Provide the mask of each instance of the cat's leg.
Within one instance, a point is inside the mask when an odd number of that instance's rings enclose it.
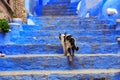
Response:
[[[72,47],[72,52],[71,56],[74,56],[74,47]]]
[[[67,56],[67,51],[65,45],[63,45],[64,55],[65,56]]]
[[[70,62],[72,61],[71,49],[72,48],[68,48],[68,55],[67,55]]]
[[[67,55],[71,55],[71,48],[68,48],[68,52],[69,54]]]

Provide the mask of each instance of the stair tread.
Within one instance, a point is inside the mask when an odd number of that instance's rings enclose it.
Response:
[[[113,32],[111,33],[112,35],[114,31],[115,34],[117,32],[113,29],[104,29],[100,30],[72,30],[74,31],[68,30],[32,30],[20,31],[20,33],[24,32],[24,33],[32,33],[32,34],[36,33],[40,34],[38,33],[42,33],[47,34],[45,33],[49,34],[47,33],[51,34],[55,32],[58,33],[63,33],[67,32],[68,34],[72,33],[74,34],[75,33],[84,33],[85,35],[85,31],[87,33],[93,33],[91,32],[95,33],[98,32],[96,33],[100,32],[104,34],[109,34],[106,32],[110,32],[108,33]],[[23,34],[23,35],[24,35],[25,34]],[[30,34],[28,34],[28,35],[29,35]],[[73,34],[71,34],[71,35],[72,35]],[[98,34],[98,36],[99,36],[99,35]]]
[[[4,57],[2,58],[17,58],[20,57],[18,58],[22,57],[20,58],[24,57],[28,58],[35,57],[64,57],[64,55],[62,54],[18,54],[16,55],[7,55]],[[75,54],[75,56],[84,57],[91,57],[100,56],[98,57],[109,56],[107,57],[112,56],[120,56],[120,54],[111,54],[107,53],[109,54]]]
[[[100,70],[96,69],[88,69],[86,70],[67,70],[61,71],[63,70],[59,71],[61,70],[54,70],[50,71],[46,70],[39,70],[35,71],[31,70],[25,71],[4,71],[0,72],[0,76],[4,76],[15,75],[13,76],[18,75],[35,75],[33,74],[39,75],[46,74],[44,75],[57,74],[99,74],[103,73],[101,74],[106,73],[112,73],[110,74],[115,73],[119,73],[120,71],[120,69],[98,69]]]
[[[55,43],[56,44],[57,43],[61,43],[60,38],[59,40],[59,36],[46,36],[32,37],[28,36],[26,37],[14,37],[9,41],[19,44],[31,44],[29,43],[36,44],[40,44],[45,43],[43,44],[47,43],[45,44],[49,43],[54,44]],[[96,37],[92,36],[77,36],[79,37],[75,36],[74,37],[77,43],[81,42],[92,43],[97,43],[95,42],[103,43],[107,42],[107,43],[111,42],[112,43],[117,41],[117,40],[116,36],[94,36]]]
[[[36,32],[47,31],[59,32],[62,31],[63,32],[68,31],[72,31],[70,30],[36,30],[32,32]],[[107,29],[104,29],[100,30],[90,30],[91,31],[97,32],[100,31],[115,31],[115,29],[110,29],[112,30]],[[73,30],[73,32],[77,32],[78,31],[78,32],[83,31],[89,32],[89,30],[78,30]],[[29,32],[30,32],[32,31],[27,31]],[[24,31],[20,31],[23,32],[24,32]],[[26,31],[25,31],[25,32],[26,32]]]
[[[14,36],[11,38],[17,38],[15,39],[20,38],[32,38],[41,39],[46,38],[44,39],[53,38],[58,39],[60,37],[58,36],[41,36],[37,37],[27,36],[26,37],[20,36]],[[105,37],[101,36],[72,36],[76,39],[77,38],[106,38],[110,37],[118,39],[116,37],[118,36],[103,36]],[[120,39],[120,38],[119,37],[119,39]]]
[[[0,44],[0,46],[27,46],[25,47],[30,46],[50,46],[48,47],[52,46],[50,47],[55,46],[53,47],[57,46],[61,46],[61,42],[57,43],[54,44],[54,45],[50,43],[42,44],[36,44],[32,43],[28,44],[19,44],[11,43],[3,44],[5,45]],[[113,45],[117,45],[119,43],[115,42],[105,42],[99,43],[101,42],[96,42],[93,44],[94,43],[89,43],[89,45],[94,45],[92,46],[97,45],[109,45],[109,46]],[[84,45],[88,45],[88,42],[77,42],[77,45],[81,45],[79,46]]]

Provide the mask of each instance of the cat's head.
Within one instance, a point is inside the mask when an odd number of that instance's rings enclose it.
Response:
[[[59,34],[59,39],[61,40],[65,40],[66,36],[66,33],[62,33],[64,34]]]

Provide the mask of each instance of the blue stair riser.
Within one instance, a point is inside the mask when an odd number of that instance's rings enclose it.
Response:
[[[55,3],[57,4],[58,3],[69,3],[71,1],[69,0],[50,0],[49,3],[52,3],[50,4]]]
[[[85,26],[74,24],[67,24],[69,25],[61,24],[59,25],[55,24],[51,24],[47,25],[49,24],[45,24],[43,25],[39,24],[39,26],[34,26],[36,25],[32,26],[26,25],[23,26],[23,30],[27,30],[26,31],[30,30],[34,31],[32,30],[74,30],[72,29],[77,30],[104,30],[102,29],[111,30],[115,30],[115,27],[113,26],[106,26],[108,25],[104,26],[104,25],[97,26],[93,24],[87,24],[89,25],[85,24],[87,25]]]
[[[56,7],[55,8],[42,10],[42,12],[52,12],[50,13],[54,12],[58,12],[58,11],[60,12],[64,11],[69,12],[74,11],[75,13],[76,9],[66,8],[64,8],[64,7],[60,9]]]
[[[102,21],[99,21],[97,22],[97,21],[82,21],[78,19],[77,21],[76,19],[62,19],[62,20],[60,20],[59,19],[57,20],[57,19],[50,19],[50,20],[49,19],[46,19],[46,20],[37,20],[38,19],[34,20],[34,22],[40,22],[36,24],[46,25],[47,24],[47,25],[51,25],[51,24],[58,24],[58,25],[63,25],[64,24],[64,26],[65,26],[69,24],[70,25],[74,24],[75,25],[87,26],[87,25],[91,25],[94,24],[95,26],[103,26],[104,27],[104,26],[107,26],[107,22],[102,22]],[[72,14],[72,12],[71,13],[68,13],[66,12],[66,14]],[[57,14],[57,13],[51,13],[51,14]],[[58,13],[59,14],[59,13],[62,13],[63,14],[63,12],[60,12]],[[46,13],[46,14],[49,14],[49,13]],[[65,13],[65,12],[64,12]],[[64,23],[65,23],[65,24]]]
[[[116,34],[115,30],[98,30],[100,31],[95,30],[91,31],[93,30],[89,31],[83,30],[72,30],[74,31],[68,30],[61,30],[57,31],[51,30],[40,30],[38,31],[22,31],[20,32],[20,36],[26,37],[29,36],[33,37],[46,36],[59,36],[60,33],[64,33],[65,32],[74,36],[115,36]]]
[[[0,32],[0,44],[5,44],[10,43],[10,39],[13,37],[19,37],[19,31],[17,30],[13,31],[11,31],[5,34],[2,32]]]
[[[56,17],[52,16],[46,16],[42,17],[32,17],[32,19],[39,21],[48,21],[52,20],[53,21],[54,19],[54,22],[58,20],[64,21],[69,20],[67,21],[71,20],[75,20],[81,22],[93,22],[94,21],[96,23],[108,23],[109,20],[105,19],[98,19],[93,17],[87,18],[80,18],[77,16],[54,16]],[[48,10],[49,10],[49,9],[48,8]]]
[[[70,29],[71,30],[79,30],[77,29],[82,30],[95,30],[110,29],[115,29],[116,27],[115,26],[111,26],[106,24],[101,24],[87,23],[72,22],[71,23],[65,22],[64,21],[58,22],[53,22],[55,23],[51,22],[48,22],[48,23],[40,21],[39,23],[39,21],[35,22],[39,25],[38,26],[32,25],[25,25],[21,26],[23,27],[23,30],[64,30],[62,29],[66,30]]]
[[[10,57],[6,58],[0,58],[0,63],[1,61],[0,67],[0,71],[6,71],[21,70],[73,70],[77,69],[75,70],[84,69],[112,69],[110,68],[115,69],[120,69],[120,60],[119,62],[120,56],[75,56],[74,55],[73,60],[70,64],[66,56],[39,56],[37,57],[24,57],[8,58]]]
[[[42,13],[50,13],[48,14],[56,13],[61,14],[59,13],[63,14],[63,13],[67,14],[71,13],[75,14],[75,11],[77,10],[73,9],[56,9],[58,8],[50,10],[49,9],[47,10],[43,10]]]
[[[43,11],[43,14],[46,15],[76,15],[76,14],[72,12],[74,11],[67,11],[69,12],[62,11],[64,12],[59,12],[53,11],[55,12],[47,11]]]
[[[120,36],[120,30],[117,30],[116,33],[119,38]]]
[[[61,25],[59,26],[63,25],[65,26],[72,25],[77,26],[77,25],[85,27],[86,26],[87,27],[91,26],[94,27],[99,27],[100,25],[101,28],[104,27],[102,28],[107,27],[111,27],[109,28],[113,27],[115,30],[116,27],[108,24],[107,21],[98,21],[97,23],[96,19],[94,22],[94,20],[88,21],[81,21],[78,19],[79,20],[75,19],[71,19],[67,18],[69,19],[61,19],[63,20],[56,19],[52,19],[48,20],[50,19],[39,20],[35,19],[34,22],[38,25],[47,25],[45,26],[54,25],[58,26]],[[48,14],[49,14],[49,13],[48,12]],[[53,14],[54,14],[54,13],[53,12]],[[56,14],[56,13],[55,12],[55,14]],[[39,23],[38,24],[38,22],[39,22]],[[64,23],[65,23],[66,24],[64,24]],[[92,26],[92,25],[93,25],[94,26]]]
[[[120,78],[120,74],[118,73],[108,73],[110,74],[106,73],[102,73],[98,74],[97,73],[95,74],[50,74],[48,75],[44,74],[40,74],[26,75],[17,75],[17,76],[10,74],[12,75],[6,76],[0,76],[0,80],[17,80],[15,79],[20,80],[39,80],[37,79],[42,80],[91,80],[95,79],[104,80],[109,80],[107,79],[112,80],[118,80]]]
[[[56,79],[61,80],[108,80],[106,79],[112,80],[116,80],[120,78],[120,76],[119,78],[120,74],[119,73],[115,73],[111,74],[112,73],[107,74],[103,73],[101,74],[83,74],[73,75],[75,74],[72,75],[68,74],[70,75],[57,74],[53,74],[49,76],[49,80],[58,80]]]
[[[57,4],[49,4],[42,6],[45,7],[49,6],[50,8],[50,6],[53,7],[53,5],[56,6],[60,6],[58,7],[65,6],[69,6],[69,3],[63,3],[65,4],[61,3],[63,4],[58,3]]]
[[[41,37],[15,37],[10,39],[11,42],[18,44],[53,44],[60,43],[60,41],[59,36],[47,37],[43,37],[45,36]],[[84,37],[75,37],[76,43],[80,42],[78,43],[84,42],[85,44],[85,42],[89,44],[90,43],[103,43],[107,42],[110,43],[111,42],[112,43],[117,41],[117,38],[114,36],[100,37],[99,36],[95,37],[86,36]]]
[[[21,44],[16,45],[13,44],[9,45],[2,45],[0,46],[0,50],[4,53],[8,55],[24,54],[57,54],[55,53],[59,54],[63,54],[63,52],[62,45],[60,44],[26,44],[22,45],[24,44],[19,45]],[[112,53],[117,54],[118,52],[118,43],[93,43],[95,44],[91,43],[92,44],[84,43],[77,44],[78,48],[79,46],[79,51],[74,52],[77,54],[93,54],[91,53],[97,54],[99,53],[104,54],[108,53],[110,54]]]
[[[68,5],[70,4],[64,4],[60,5],[62,4],[56,5],[54,3],[54,7],[53,5],[45,5],[43,8],[43,10],[52,10],[56,9],[54,10],[58,9],[62,9],[60,10],[67,9],[72,9],[70,10],[74,9],[76,12],[76,8],[73,6],[74,7],[70,6]]]
[[[70,0],[69,2],[66,3],[68,4],[64,3],[63,5],[63,1],[61,2],[55,2],[56,4],[53,4],[49,5],[51,4],[43,6],[43,10],[42,14],[45,15],[63,15],[61,16],[66,15],[77,15],[76,12],[76,8],[71,7],[69,4]],[[68,11],[69,8],[70,11]],[[71,12],[72,10],[72,14]],[[73,11],[73,9],[74,9],[74,10]],[[62,13],[61,14],[61,12],[62,12]],[[54,2],[53,2],[53,3],[54,3]]]
[[[88,18],[80,18],[76,16],[56,16],[58,17],[50,16],[47,16],[43,17],[33,17],[34,20],[41,21],[46,21],[44,22],[52,20],[53,22],[54,20],[54,22],[59,20],[60,21],[66,21],[73,20],[81,22],[95,22],[97,24],[103,23],[102,24],[108,23],[109,20],[105,19],[98,19],[93,17],[92,19],[92,17]]]

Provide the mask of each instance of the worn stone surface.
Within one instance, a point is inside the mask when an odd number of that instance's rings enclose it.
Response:
[[[84,18],[80,18],[76,16],[51,16],[37,17],[29,15],[29,18],[32,20],[35,25],[30,25],[24,24],[26,25],[22,25],[21,21],[20,24],[23,26],[11,26],[11,32],[10,32],[5,35],[4,35],[0,33],[0,51],[1,51],[6,54],[6,56],[0,58],[0,80],[32,80],[36,79],[45,80],[92,80],[96,79],[115,80],[119,80],[120,78],[120,60],[119,62],[120,56],[118,51],[119,47],[119,43],[118,43],[116,38],[118,33],[119,35],[120,33],[116,31],[116,27],[119,25],[112,25],[108,22],[111,20],[102,19],[98,19],[97,17]],[[77,46],[79,46],[79,51],[74,53],[76,54],[75,55],[72,62],[69,62],[67,57],[63,56],[63,52],[60,40],[58,38],[60,33],[62,33],[66,32],[69,34],[72,34],[75,38],[77,42]],[[24,6],[24,0],[17,0],[15,1],[13,6],[15,11],[15,15],[19,17],[20,18],[25,18],[27,12],[26,11],[23,6]],[[49,10],[51,14],[52,13],[61,6],[61,4],[56,6],[59,6],[55,8],[54,7],[53,5],[48,6],[47,4],[46,10]],[[70,13],[70,7],[62,5],[62,8],[66,8],[68,12],[67,14]],[[57,1],[61,3],[62,1],[58,0],[50,0],[54,2],[53,3],[57,2]],[[63,2],[66,1],[70,2],[68,0],[64,0]],[[40,0],[36,0],[37,3]],[[37,8],[37,9],[39,13],[39,8]],[[57,12],[61,10],[60,8]],[[62,55],[57,55],[57,54],[61,54]],[[87,6],[91,6],[93,5],[89,5]],[[62,14],[64,14],[63,11]],[[48,9],[50,8],[51,10]],[[20,21],[15,21],[18,22]]]
[[[11,0],[8,2],[6,1],[8,0],[3,0],[1,1],[0,2],[0,18],[3,18],[9,20],[11,19],[12,12],[11,11],[13,7],[13,2],[11,2]],[[8,12],[8,6],[10,8]],[[3,4],[3,2],[4,2],[4,3]],[[6,6],[5,7],[5,5],[6,5]],[[11,9],[11,10],[10,11],[10,9]]]
[[[72,7],[71,7],[69,2],[64,3],[63,1],[59,2],[56,2],[56,4],[50,4],[52,3],[49,4],[48,2],[48,5],[43,6],[42,14],[45,15],[49,16],[47,15],[54,15],[52,16],[59,15],[77,15],[76,12],[76,8]]]
[[[5,38],[2,34],[1,37],[5,39],[0,41],[5,43],[5,45],[0,45],[0,50],[6,54],[29,54],[47,54],[45,53],[54,54],[62,54],[63,52],[60,40],[59,39],[59,34],[67,32],[67,33],[72,35],[76,40],[76,43],[80,50],[74,53],[85,54],[96,54],[100,53],[104,54],[109,53],[109,54],[113,53],[117,54],[118,53],[119,45],[118,47],[117,36],[118,32],[116,32],[115,28],[116,26],[108,24],[106,19],[101,19],[99,20],[95,18],[89,18],[79,19],[78,17],[74,16],[68,17],[70,16],[61,16],[63,17],[57,16],[53,16],[55,17],[49,16],[45,16],[47,17],[43,17],[37,18],[39,17],[34,17],[33,20],[34,20],[36,25],[26,25],[26,24],[16,28],[12,28],[12,31],[7,34]],[[7,40],[8,39],[10,40]]]
[[[12,80],[10,79],[14,80],[18,79],[16,80],[35,80],[33,79],[40,80],[94,80],[98,79],[102,80],[100,79],[105,80],[119,80],[120,78],[120,76],[119,71],[113,70],[110,71],[106,70],[102,71],[104,70],[100,70],[100,72],[99,74],[99,70],[94,70],[96,71],[91,74],[90,75],[90,71],[91,71],[93,70],[83,71],[85,70],[81,71],[79,70],[77,71],[70,71],[72,72],[68,71],[31,71],[25,72],[27,71],[19,72],[20,71],[12,72],[3,72],[2,76],[1,74],[0,76],[0,80]]]
[[[14,3],[13,9],[14,8],[15,17],[22,18],[22,19],[25,24],[27,17],[27,11],[24,6],[24,0],[14,0],[13,4]]]
[[[9,20],[14,17],[22,18],[22,19],[24,23],[26,22],[26,18],[27,18],[27,10],[24,8],[24,0],[9,0],[8,2],[7,0],[3,0],[6,3],[4,4],[2,1],[0,1],[0,13],[1,15],[0,15],[0,18],[4,18],[8,20]],[[11,12],[10,9],[14,12]],[[8,6],[6,7],[6,5]],[[10,7],[8,8],[8,7]],[[10,9],[9,8],[10,8]]]
[[[39,56],[41,55],[35,56],[34,55],[28,56],[30,55],[26,56],[21,56],[20,58],[19,54],[17,58],[17,56],[9,56],[4,58],[0,58],[0,63],[1,61],[0,67],[0,71],[5,71],[22,70],[71,70],[92,69],[120,69],[120,60],[119,62],[120,55],[103,55],[99,56],[101,55],[96,55],[92,56],[92,55],[87,56],[77,55],[73,57],[73,61],[70,63],[67,58],[66,56],[58,55],[46,55],[48,54]]]

